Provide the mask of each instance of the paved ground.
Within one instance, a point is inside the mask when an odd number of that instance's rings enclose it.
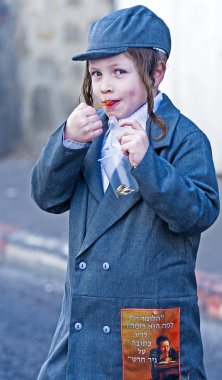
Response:
[[[0,272],[1,312],[0,321],[0,334],[1,338],[0,351],[0,380],[35,380],[42,364],[46,357],[59,315],[61,305],[63,286],[63,279],[58,271],[45,270],[44,266],[36,268],[35,266],[21,266],[11,261],[6,260],[1,261]]]

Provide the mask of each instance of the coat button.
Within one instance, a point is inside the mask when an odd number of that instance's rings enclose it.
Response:
[[[108,262],[104,262],[102,266],[104,270],[109,270],[110,266]]]
[[[82,324],[78,322],[76,323],[75,324],[75,329],[78,330],[78,331],[82,329]]]
[[[82,270],[86,269],[86,263],[84,262],[80,262],[79,267],[81,270]]]
[[[103,332],[107,334],[109,334],[111,330],[109,326],[104,326],[103,328]]]

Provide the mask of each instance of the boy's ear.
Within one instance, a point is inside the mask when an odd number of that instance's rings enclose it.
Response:
[[[154,83],[154,88],[158,88],[160,84],[164,78],[166,69],[166,62],[162,61],[159,61],[156,67],[153,75]]]

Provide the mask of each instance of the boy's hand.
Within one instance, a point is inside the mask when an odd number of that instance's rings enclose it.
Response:
[[[126,125],[133,127],[131,129],[127,128],[124,132],[124,127],[121,134],[118,139],[120,143],[123,153],[129,157],[129,160],[132,166],[135,167],[141,162],[144,157],[149,146],[149,142],[148,137],[146,132],[137,121],[133,119],[129,120],[125,119],[118,124],[122,127]]]
[[[67,120],[65,129],[64,134],[65,139],[71,139],[71,140],[83,143],[87,143],[92,141],[102,134],[103,130],[102,127],[102,123],[94,108],[85,104],[86,103],[80,103],[74,110],[70,115]]]

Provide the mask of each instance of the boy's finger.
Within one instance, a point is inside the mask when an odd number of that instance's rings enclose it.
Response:
[[[78,110],[83,109],[89,107],[86,103],[80,103],[76,108],[76,109],[80,109]]]
[[[102,129],[102,124],[101,120],[97,120],[99,121],[96,121],[92,123],[91,122],[92,127],[92,131],[93,129],[94,131],[98,129]]]
[[[120,142],[123,136],[135,136],[133,135],[137,134],[137,130],[136,130],[132,128],[128,128],[124,129],[123,127],[123,131],[122,133],[120,132],[116,137],[119,142]]]
[[[87,107],[84,107],[83,106],[82,111],[86,117],[89,117],[93,115],[97,115],[98,116],[95,109],[94,108],[90,106],[85,106]]]
[[[139,130],[143,129],[141,125],[136,121],[138,120],[132,119],[126,119],[124,120],[123,120],[120,122],[119,123],[120,126],[123,127],[127,125],[132,127],[134,129]]]
[[[128,142],[121,145],[121,148],[123,152],[130,154],[135,154],[135,147],[134,142],[130,141],[132,142]]]
[[[122,136],[119,140],[119,142],[121,146],[126,143],[131,142],[133,140],[133,136],[131,135],[126,135]]]
[[[100,119],[98,115],[97,114],[93,114],[89,116],[88,115],[88,120],[90,123],[94,123],[95,122],[100,121]]]

